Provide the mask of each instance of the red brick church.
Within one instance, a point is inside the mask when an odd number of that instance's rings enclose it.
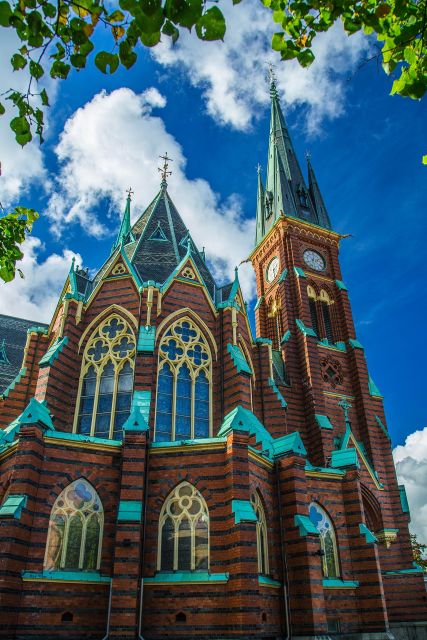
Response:
[[[256,242],[250,258],[258,281],[254,336],[236,270],[235,281],[219,287],[211,274],[204,252],[196,247],[167,190],[168,167],[166,158],[160,191],[136,223],[131,225],[129,194],[117,240],[96,277],[73,264],[49,327],[0,315],[4,339],[0,345],[0,517],[0,637],[10,639],[224,639],[306,640],[320,636],[372,640],[416,637],[427,618],[423,573],[413,560],[408,530],[409,512],[404,489],[397,484],[381,395],[368,371],[364,349],[355,332],[348,292],[338,264],[341,235],[333,230],[310,160],[306,182],[295,154],[273,81],[271,85],[271,120],[266,183],[258,176]]]

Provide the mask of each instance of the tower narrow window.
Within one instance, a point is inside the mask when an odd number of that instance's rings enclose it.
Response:
[[[323,288],[320,293],[320,302],[322,311],[322,315],[324,328],[324,336],[332,345],[334,342],[334,334],[332,322],[330,309],[333,302],[327,292]]]
[[[194,438],[205,438],[211,435],[211,353],[206,340],[199,328],[188,319],[180,319],[167,330],[160,343],[159,352],[155,439],[157,441],[167,441]]]
[[[122,435],[122,426],[130,414],[133,383],[133,375],[135,348],[135,336],[129,324],[121,317],[114,314],[102,322],[93,333],[87,343],[83,356],[81,379],[74,426],[74,431],[80,433],[99,437],[120,439]]]
[[[78,479],[65,488],[57,498],[53,506],[50,517],[44,565],[44,570],[95,570],[99,568],[103,525],[103,510],[101,502],[97,493],[91,485],[84,479]]]
[[[283,327],[280,298],[277,295],[275,298],[271,297],[268,303],[267,320],[267,336],[272,342],[273,349],[279,350],[280,346],[280,341],[283,335]]]
[[[307,288],[308,301],[309,305],[309,309],[311,321],[311,325],[317,336],[320,337],[319,330],[319,324],[318,319],[316,299],[317,299],[316,293],[313,287],[310,284]]]
[[[159,521],[158,570],[169,571],[184,571],[207,570],[209,566],[209,516],[207,507],[203,498],[196,488],[187,482],[183,482],[175,488],[166,500],[162,508]]]
[[[334,578],[340,576],[338,557],[337,543],[333,525],[329,517],[319,504],[315,503],[311,503],[309,507],[309,515],[310,519],[317,529],[319,533],[321,549],[323,553],[322,558],[322,565],[323,575],[328,578]]]
[[[257,538],[258,568],[258,572],[265,575],[269,573],[268,547],[267,534],[267,527],[264,509],[259,495],[256,490],[251,496],[251,503],[257,518],[256,532]]]

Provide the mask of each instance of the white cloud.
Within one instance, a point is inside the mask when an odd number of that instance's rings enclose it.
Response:
[[[399,445],[394,449],[393,454],[399,483],[405,485],[411,514],[411,522],[410,527],[413,532],[417,534],[419,541],[427,544],[427,494],[426,490],[427,482],[427,427],[422,430],[416,431],[407,437],[404,445]]]
[[[307,130],[315,132],[324,118],[336,118],[343,112],[345,99],[345,79],[369,48],[369,40],[362,34],[356,34],[348,38],[339,22],[328,32],[317,35],[313,48],[317,59],[310,68],[304,69],[295,61],[281,62],[280,55],[271,50],[271,36],[281,28],[272,21],[272,11],[264,7],[258,0],[247,0],[233,7],[231,0],[228,0],[220,5],[226,17],[227,29],[224,42],[203,42],[197,39],[196,35],[183,29],[175,46],[167,39],[151,51],[156,61],[167,67],[172,67],[174,74],[179,70],[185,72],[192,84],[202,89],[208,113],[218,122],[242,130],[246,130],[263,111],[269,100],[265,77],[268,62],[275,64],[279,91],[287,106],[307,105]]]
[[[118,226],[125,199],[124,189],[131,185],[134,191],[133,220],[139,216],[160,188],[159,157],[166,151],[173,160],[171,167],[173,173],[169,183],[169,192],[198,246],[205,246],[217,278],[232,277],[234,266],[248,255],[253,245],[254,221],[245,221],[238,197],[234,195],[223,202],[204,179],[189,180],[185,175],[186,161],[181,146],[167,130],[162,119],[152,114],[153,106],[162,107],[167,103],[155,88],[151,88],[138,95],[131,90],[122,88],[109,94],[102,92],[68,118],[56,149],[60,170],[54,192],[50,199],[47,214],[52,221],[52,228],[58,235],[65,225],[79,223],[84,231],[95,237],[107,236]],[[242,269],[242,285],[247,296],[253,295],[253,278],[249,269]],[[97,206],[103,198],[110,202],[109,212],[102,211],[102,220],[97,213]]]
[[[24,273],[24,280],[17,275],[14,281],[6,284],[0,282],[0,308],[2,313],[41,322],[49,322],[56,307],[59,295],[67,277],[71,264],[72,258],[75,257],[77,264],[81,264],[82,260],[80,255],[66,249],[60,255],[53,253],[44,259],[40,259],[40,253],[44,248],[40,239],[34,236],[26,239],[22,248],[25,257],[17,265]]]

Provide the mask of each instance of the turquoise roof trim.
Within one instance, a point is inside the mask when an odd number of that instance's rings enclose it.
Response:
[[[258,581],[259,585],[264,586],[276,587],[280,587],[282,583],[267,576],[260,574],[258,576]]]
[[[44,327],[38,326],[32,326],[27,329],[27,334],[34,333],[45,335],[48,333],[48,329]]]
[[[22,574],[22,580],[46,581],[75,582],[107,583],[111,582],[111,578],[107,576],[102,576],[99,572],[93,571],[53,571],[31,572],[24,571]]]
[[[331,464],[332,468],[340,468],[353,467],[360,468],[360,465],[356,449],[354,448],[347,448],[336,451],[332,451],[331,456]]]
[[[323,587],[327,589],[344,588],[355,588],[359,586],[359,582],[357,581],[342,580],[338,578],[323,578],[322,583]]]
[[[306,456],[307,452],[305,448],[300,435],[296,430],[295,432],[282,436],[273,440],[273,445],[274,457],[279,457],[285,454],[290,453],[294,453],[299,455]]]
[[[31,398],[27,406],[20,415],[9,427],[16,423],[17,425],[40,423],[49,429],[55,430],[49,411],[44,403],[39,402],[35,398]]]
[[[295,320],[297,326],[301,332],[305,335],[311,336],[317,338],[317,335],[313,329],[305,326],[302,320],[298,319]]]
[[[270,378],[268,380],[269,387],[270,386],[277,397],[281,405],[281,407],[285,409],[287,407],[287,403],[279,389],[275,383],[274,379]]]
[[[419,573],[424,573],[424,570],[418,564],[417,566],[413,568],[382,571],[383,575],[401,575]]]
[[[273,448],[273,438],[254,414],[250,410],[243,408],[240,404],[237,407],[226,415],[220,428],[217,435],[220,437],[223,436],[227,436],[232,430],[245,431],[250,435],[256,437],[256,442],[261,444],[263,450],[269,450],[272,454]]]
[[[307,461],[305,466],[305,470],[309,472],[310,471],[314,471],[317,473],[326,474],[329,476],[332,474],[337,476],[337,478],[347,475],[345,471],[340,469],[334,469],[330,467],[316,467],[312,465],[309,461]]]
[[[191,247],[189,243],[189,246],[187,252],[177,266],[170,275],[160,287],[160,292],[164,293],[171,283],[179,274],[182,269],[188,260],[190,260],[192,267],[197,274],[200,282],[202,283],[210,298],[213,299],[209,289],[206,284],[206,283],[195,262],[192,257]],[[179,257],[178,253],[177,260]],[[212,301],[215,303],[215,300]]]
[[[288,269],[286,267],[282,272],[278,280],[278,283],[285,281],[288,273]]]
[[[44,367],[50,365],[52,365],[64,348],[68,343],[68,337],[64,336],[63,338],[57,338],[42,357],[39,362],[39,367]]]
[[[152,240],[164,242],[169,242],[169,241],[164,232],[161,226],[161,225],[159,220],[156,228],[153,232],[148,238],[148,240]]]
[[[20,519],[22,513],[22,509],[26,507],[27,501],[27,495],[23,494],[9,494],[5,501],[3,503],[0,508],[0,518],[13,517],[11,518]]]
[[[262,337],[257,337],[255,341],[256,343],[261,344],[272,345],[272,340],[268,338]]]
[[[379,541],[377,539],[376,537],[368,528],[365,524],[361,523],[360,522],[359,527],[360,534],[364,536],[367,544],[375,543]]]
[[[265,298],[265,296],[261,296],[257,301],[254,308],[255,311],[258,310],[258,309],[264,300]]]
[[[249,500],[232,500],[232,512],[234,516],[235,524],[238,524],[242,522],[257,522],[257,517],[252,505]]]
[[[75,433],[65,432],[54,430],[46,430],[44,433],[44,437],[54,438],[60,440],[68,440],[72,442],[83,442],[102,445],[108,445],[114,447],[119,447],[123,444],[120,440],[116,440],[85,435]]]
[[[287,330],[282,337],[280,343],[281,346],[287,343],[291,336],[291,334],[290,330]]]
[[[150,448],[179,447],[183,446],[208,445],[214,443],[226,443],[227,439],[226,437],[215,437],[211,438],[189,439],[171,441],[165,442],[153,442],[150,444]]]
[[[381,393],[370,375],[369,374],[368,382],[369,392],[372,397],[384,398],[383,397]]]
[[[227,350],[236,368],[238,373],[246,373],[250,375],[254,375],[253,374],[252,370],[247,362],[245,357],[242,351],[237,345],[233,345],[229,343],[227,346]]]
[[[297,276],[302,278],[306,278],[306,275],[303,269],[299,267],[295,266],[294,265],[294,270]]]
[[[319,536],[319,532],[308,516],[304,515],[298,515],[298,514],[294,516],[294,523],[297,528],[298,526],[300,536],[304,537],[308,535],[314,535]]]
[[[154,352],[156,333],[156,327],[147,325],[145,326],[140,326],[138,335],[137,348],[137,352],[147,352],[152,353]]]
[[[145,285],[141,280],[130,259],[128,258],[123,246],[121,246],[120,254],[125,264],[133,278],[137,287],[138,291],[141,292]]]
[[[333,426],[327,416],[320,414],[315,414],[315,417],[316,421],[320,428],[327,429],[333,429]]]
[[[6,398],[10,395],[9,394],[21,380],[26,374],[27,369],[23,366],[18,373],[8,386],[0,396],[0,398]]]
[[[356,339],[349,339],[348,341],[350,346],[355,349],[357,348],[363,350],[364,348],[362,344]]]
[[[148,577],[143,579],[144,584],[169,583],[224,583],[229,581],[229,573],[212,573],[201,571],[178,571],[176,572],[159,572],[153,577]]]
[[[387,428],[384,424],[379,416],[375,415],[375,419],[377,423],[384,433],[389,440],[391,440],[391,438],[388,432]]]
[[[408,503],[405,484],[404,486],[403,484],[398,486],[399,491],[402,510],[402,512],[407,514],[410,515],[409,503]]]
[[[325,338],[322,339],[318,341],[318,346],[326,347],[329,349],[337,350],[342,352],[346,352],[346,346],[344,342],[340,341],[335,343],[331,343]]]
[[[344,282],[341,280],[336,279],[335,282],[335,283],[340,290],[342,290],[347,291],[348,289]]]
[[[119,503],[119,507],[117,519],[118,522],[141,522],[142,512],[142,502],[134,500],[121,500]]]

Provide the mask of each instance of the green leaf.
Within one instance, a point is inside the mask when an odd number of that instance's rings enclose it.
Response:
[[[120,61],[125,67],[127,69],[131,68],[137,59],[137,54],[133,50],[130,44],[126,39],[120,43],[119,48],[119,55]]]
[[[5,27],[9,27],[10,25],[10,18],[11,18],[13,14],[10,6],[8,2],[4,1],[0,1],[0,26]]]
[[[27,17],[27,21],[30,31],[31,35],[36,36],[39,34],[42,29],[43,24],[43,20],[41,14],[37,11],[32,11]]]
[[[202,17],[203,0],[166,0],[164,7],[166,17],[174,23],[190,29]]]
[[[70,57],[70,61],[73,67],[80,69],[84,68],[86,65],[86,58],[84,55],[80,54],[72,54]]]
[[[5,108],[3,104],[1,102],[0,104],[0,117],[2,114],[3,116],[5,112]]]
[[[19,116],[12,119],[10,123],[10,126],[13,132],[18,135],[22,135],[27,134],[30,130],[30,125],[26,117],[19,117]]]
[[[286,43],[284,39],[284,32],[279,32],[273,34],[271,47],[272,46],[273,51],[282,51],[283,48],[286,48]]]
[[[221,40],[223,39],[226,31],[226,25],[224,17],[221,11],[215,6],[207,10],[196,23],[196,32],[199,38],[206,41]]]
[[[152,16],[157,13],[161,8],[161,4],[160,0],[140,0],[140,5],[143,12],[148,16]]]
[[[32,76],[37,79],[37,80],[43,76],[44,72],[42,66],[38,63],[32,60],[31,60],[29,64],[29,68],[31,76]]]
[[[171,37],[173,44],[175,44],[179,37],[179,30],[168,20],[166,20],[163,26],[162,31],[164,34]]]
[[[47,93],[45,89],[42,89],[41,93],[40,94],[41,101],[43,106],[50,106],[49,103],[49,101]]]
[[[120,10],[116,10],[107,17],[106,20],[111,24],[120,23],[124,21],[125,20],[125,16]]]
[[[427,155],[424,155],[422,158],[422,164],[427,165]]]
[[[117,69],[119,64],[119,58],[117,54],[113,54],[103,51],[97,54],[95,58],[95,65],[105,74],[110,73],[110,74],[114,73]]]
[[[27,62],[27,60],[21,55],[17,53],[12,56],[11,61],[12,66],[14,70],[15,71],[21,69],[22,69],[26,66]]]
[[[15,137],[16,140],[19,145],[24,146],[29,142],[32,140],[32,136],[31,131],[26,132],[28,133],[22,134],[16,134]]]
[[[161,34],[159,30],[158,32],[150,33],[141,33],[140,36],[141,41],[145,46],[150,47],[157,45],[160,40]]]
[[[56,60],[53,64],[51,68],[50,74],[52,78],[66,79],[68,75],[70,69],[70,65],[60,60]]]
[[[297,59],[301,66],[306,67],[310,66],[314,60],[315,58],[314,54],[313,53],[310,49],[307,49],[302,51],[297,55]]]
[[[50,3],[46,3],[42,5],[42,10],[44,14],[47,18],[54,18],[56,15],[56,6]]]

